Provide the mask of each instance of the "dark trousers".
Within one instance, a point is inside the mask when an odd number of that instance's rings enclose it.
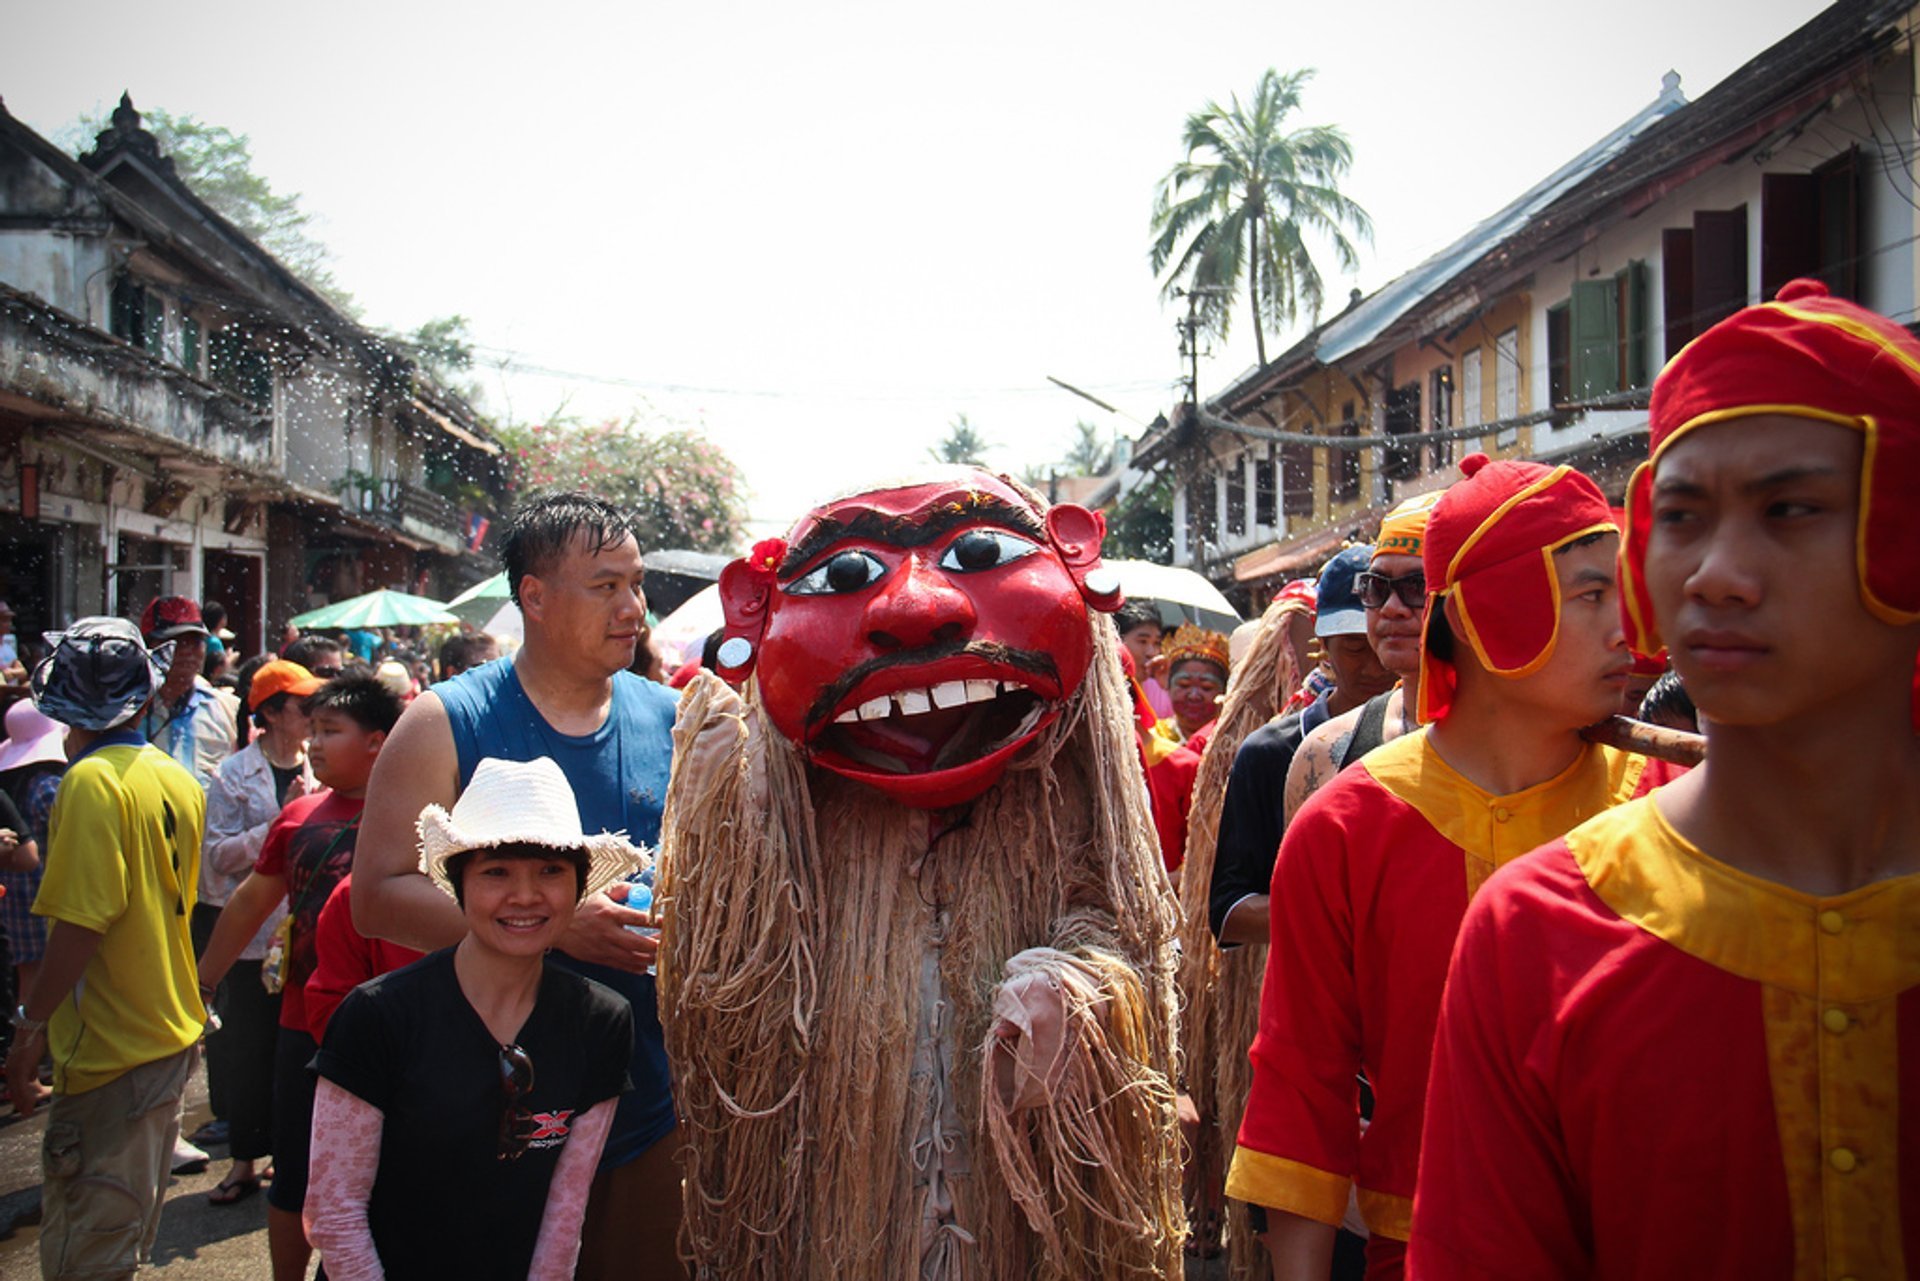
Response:
[[[221,984],[213,1002],[222,1022],[221,1030],[209,1036],[206,1041],[209,1100],[213,1116],[228,1121],[230,1156],[237,1160],[258,1160],[272,1152],[273,1083],[280,1000],[279,994],[268,994],[260,981],[261,961],[237,960]],[[197,950],[202,950],[221,909],[196,903],[192,920]]]

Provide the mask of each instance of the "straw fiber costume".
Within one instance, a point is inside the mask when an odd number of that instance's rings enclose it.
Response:
[[[1091,612],[1119,606],[1118,579],[1100,563],[1101,519],[1079,507],[1046,505],[1009,480],[968,467],[835,499],[725,571],[721,676],[746,683],[744,698],[710,675],[689,686],[679,717],[663,844],[662,1012],[689,1144],[685,1245],[701,1277],[898,1280],[1177,1277],[1181,1235],[1173,1084],[1172,900],[1155,847],[1112,627]]]

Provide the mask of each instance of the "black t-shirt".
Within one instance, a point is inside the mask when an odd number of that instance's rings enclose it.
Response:
[[[301,776],[302,770],[300,766],[283,768],[268,761],[274,780],[274,795],[277,802],[284,807],[287,800],[287,792],[294,778]]]
[[[384,1118],[379,1165],[367,1210],[371,1233],[387,1278],[525,1278],[531,1263],[551,1178],[573,1122],[593,1106],[630,1089],[627,1071],[633,1040],[631,1005],[598,983],[547,964],[535,1004],[516,1041],[533,1063],[534,1088],[518,1105],[533,1114],[527,1150],[516,1160],[498,1159],[503,1096],[498,1045],[460,989],[450,948],[358,986],[338,1007],[312,1065],[319,1074],[382,1111]]]
[[[1248,894],[1268,894],[1284,826],[1284,795],[1287,773],[1305,734],[1299,712],[1275,719],[1249,734],[1234,756],[1221,813],[1216,844],[1216,856],[1209,892],[1209,923],[1217,939],[1230,909]]]

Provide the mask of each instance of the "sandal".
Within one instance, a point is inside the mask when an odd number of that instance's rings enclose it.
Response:
[[[231,1205],[245,1200],[260,1190],[262,1179],[257,1175],[249,1175],[236,1179],[230,1174],[206,1195],[209,1203],[215,1205]]]

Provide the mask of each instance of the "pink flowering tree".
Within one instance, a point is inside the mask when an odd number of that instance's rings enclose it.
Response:
[[[588,424],[560,416],[539,424],[502,426],[496,432],[509,454],[512,492],[515,503],[544,493],[572,489],[583,490],[631,512],[641,532],[643,551],[672,548],[724,552],[744,547],[744,499],[740,469],[728,455],[695,428],[650,426],[636,413],[625,419]]]

